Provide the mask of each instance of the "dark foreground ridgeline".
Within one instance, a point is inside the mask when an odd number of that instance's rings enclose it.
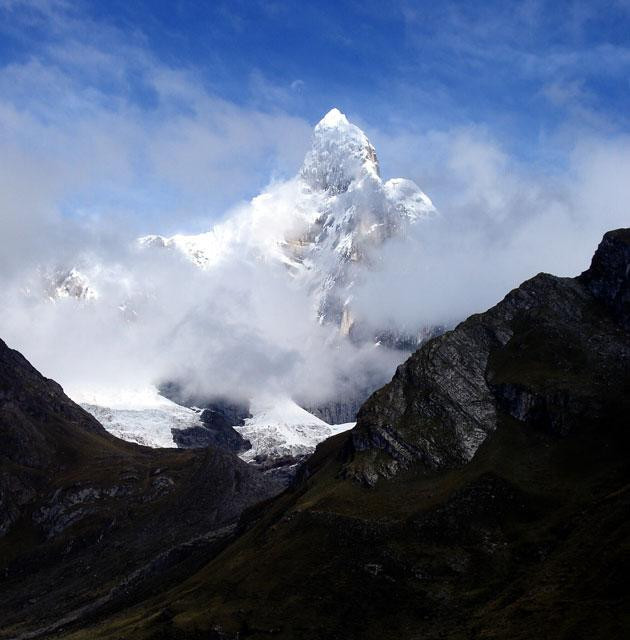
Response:
[[[282,487],[226,451],[211,449],[198,450],[152,449],[119,440],[108,433],[92,416],[68,399],[59,385],[41,376],[23,356],[0,341],[0,638],[48,637],[75,621],[88,621],[98,612],[112,611],[188,575],[233,537],[239,516],[245,508],[278,493]]]
[[[630,229],[607,232],[587,272],[573,279],[540,274],[508,294],[498,305],[423,345],[361,409],[356,429],[325,441],[303,467],[293,487],[273,499],[270,481],[226,452],[148,450],[113,439],[94,420],[65,397],[58,386],[38,375],[20,355],[0,345],[1,510],[0,515],[0,638],[55,637],[79,639],[388,639],[605,639],[630,637],[629,574],[630,556]]]

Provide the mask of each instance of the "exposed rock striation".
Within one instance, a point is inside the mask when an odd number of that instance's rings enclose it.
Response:
[[[627,337],[614,322],[627,326],[629,319],[630,233],[627,229],[607,232],[594,257],[591,268],[575,279],[539,274],[508,294],[499,304],[482,314],[472,316],[451,331],[429,341],[399,367],[391,382],[372,396],[361,409],[346,452],[350,459],[344,473],[373,485],[380,476],[390,477],[415,461],[432,470],[457,466],[470,461],[480,445],[496,428],[499,411],[506,412],[517,420],[545,426],[556,433],[565,434],[577,423],[599,415],[606,400],[605,383],[614,375],[627,376],[629,357]],[[555,346],[553,363],[543,362],[549,354],[539,352],[542,343]],[[592,377],[585,381],[575,360],[582,366],[587,361]],[[598,303],[603,303],[615,316],[604,315]]]

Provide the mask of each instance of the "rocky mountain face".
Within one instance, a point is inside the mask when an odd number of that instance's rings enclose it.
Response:
[[[314,296],[318,319],[336,324],[343,335],[350,335],[358,339],[374,339],[379,330],[372,327],[372,335],[368,336],[357,330],[352,305],[352,292],[356,281],[366,277],[384,243],[394,237],[404,237],[411,226],[424,219],[429,219],[437,213],[430,200],[412,181],[401,178],[382,181],[376,152],[364,132],[354,125],[338,109],[332,109],[314,128],[312,147],[307,154],[299,174],[300,194],[295,209],[303,216],[306,226],[300,234],[285,237],[283,249],[296,275]]]
[[[350,461],[345,469],[348,474],[372,484],[380,477],[390,477],[413,462],[420,462],[429,469],[447,468],[468,462],[488,435],[496,429],[501,410],[517,420],[543,425],[555,432],[567,433],[581,423],[601,414],[608,399],[606,389],[610,381],[627,377],[629,358],[627,335],[605,317],[598,317],[593,309],[594,298],[615,312],[615,321],[627,323],[630,289],[628,233],[622,230],[606,234],[595,255],[590,269],[576,279],[562,279],[543,273],[522,284],[486,313],[471,317],[451,331],[431,341],[399,367],[392,381],[377,393],[362,407],[349,447]],[[546,366],[539,344],[553,348],[554,366]],[[584,385],[583,370],[574,373],[576,356],[590,374]],[[521,327],[527,327],[527,333],[517,333]]]
[[[160,394],[181,406],[192,407],[205,407],[199,414],[199,423],[185,428],[178,427],[171,430],[173,441],[179,448],[201,448],[209,446],[239,454],[249,450],[253,446],[233,427],[244,425],[246,419],[251,418],[249,403],[245,401],[236,401],[220,397],[195,397],[185,393],[180,385],[172,382],[160,386]]]
[[[626,230],[621,229],[606,234],[593,258],[590,268],[581,275],[579,280],[595,297],[612,311],[621,324],[627,327],[630,320],[630,241]]]
[[[56,628],[104,609],[112,610],[120,600],[149,590],[155,580],[164,585],[174,576],[182,576],[231,536],[242,510],[280,491],[280,485],[229,453],[210,448],[193,451],[152,449],[125,442],[109,434],[91,415],[67,398],[59,385],[41,376],[21,355],[0,341],[0,576],[0,638],[49,637]]]
[[[425,344],[398,370],[391,383],[374,394],[361,409],[357,426],[320,444],[289,491],[244,513],[240,521],[238,538],[181,581],[159,587],[141,602],[131,599],[128,607],[64,629],[61,638],[235,638],[456,639],[622,638],[630,631],[628,612],[630,437],[627,426],[630,409],[630,340],[628,306],[630,263],[630,229],[606,233],[589,270],[575,279],[539,274],[513,291],[489,311],[469,318],[454,330]]]
[[[180,429],[172,429],[173,440],[178,447],[185,448],[201,448],[209,446],[237,453],[241,453],[251,449],[251,442],[242,437],[233,426],[243,424],[244,420],[232,421],[221,412],[211,408],[205,408],[200,415],[201,425]]]
[[[311,403],[307,401],[299,404],[310,413],[331,425],[355,422],[358,411],[367,398],[371,395],[371,391],[367,389],[362,393],[358,393],[353,397],[328,401],[329,402]]]

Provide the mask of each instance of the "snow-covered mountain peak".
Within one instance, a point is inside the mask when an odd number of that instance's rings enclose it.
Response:
[[[326,114],[314,129],[311,149],[307,154],[299,176],[313,189],[327,192],[332,195],[348,191],[352,184],[365,178],[379,179],[379,167],[375,149],[361,129],[348,121],[344,114],[335,108]]]
[[[95,300],[100,296],[91,284],[87,276],[76,268],[72,268],[68,270],[59,270],[55,273],[51,274],[47,274],[43,277],[47,284],[49,296],[51,300],[57,300],[65,298],[74,298],[78,300]]]
[[[316,317],[323,323],[337,324],[346,335],[354,323],[351,305],[352,289],[358,278],[366,277],[372,266],[377,263],[380,247],[392,237],[404,238],[412,226],[435,215],[436,211],[431,201],[412,180],[401,178],[381,180],[376,151],[364,132],[350,121],[339,109],[332,108],[313,129],[312,145],[296,178],[271,186],[226,220],[205,233],[194,235],[176,235],[169,238],[153,235],[139,239],[140,246],[176,249],[201,268],[210,270],[231,256],[253,256],[264,261],[280,261],[311,296]]]
[[[341,126],[348,126],[349,122],[346,116],[340,110],[336,108],[332,108],[321,120],[316,126],[319,128],[331,128]]]

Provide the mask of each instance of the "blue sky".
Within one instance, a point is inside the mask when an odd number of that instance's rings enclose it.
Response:
[[[412,120],[423,126],[442,126],[456,123],[493,121],[506,135],[531,142],[532,130],[556,127],[563,119],[579,117],[576,111],[583,108],[606,117],[610,127],[628,127],[626,108],[630,90],[630,5],[622,0],[605,2],[389,2],[240,2],[132,1],[110,0],[106,2],[5,2],[1,59],[5,63],[45,54],[47,47],[83,37],[79,34],[55,29],[55,20],[74,20],[75,27],[86,26],[85,40],[124,41],[146,49],[166,66],[195,70],[207,90],[237,103],[268,109],[280,108],[314,121],[334,103],[386,126],[396,124],[399,119]],[[143,83],[142,74],[130,72],[130,98],[150,109],[156,98]],[[99,88],[113,90],[104,83]]]
[[[310,127],[332,106],[337,106],[368,131],[380,151],[384,173],[409,175],[438,197],[453,186],[436,163],[452,155],[452,142],[462,131],[507,157],[506,171],[548,174],[570,171],[577,140],[622,140],[630,130],[627,109],[630,96],[630,3],[625,0],[605,2],[388,2],[240,2],[4,0],[0,2],[0,77],[6,136],[41,170],[64,173],[52,187],[55,207],[69,215],[119,215],[170,230],[202,227],[239,201],[255,195],[268,181],[294,173],[307,146]],[[10,109],[19,114],[20,130],[8,115]]]

